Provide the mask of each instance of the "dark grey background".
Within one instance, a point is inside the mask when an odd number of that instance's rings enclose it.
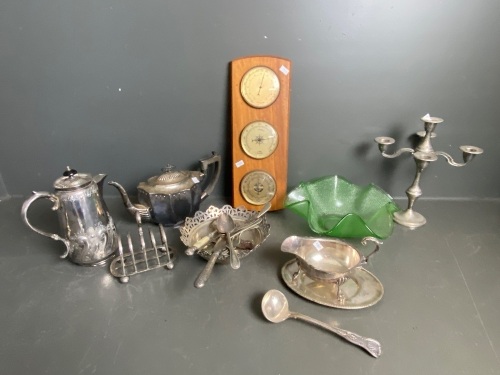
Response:
[[[499,158],[500,80],[500,4],[497,0],[459,1],[359,1],[325,1],[271,0],[240,1],[102,0],[96,1],[66,0],[2,0],[0,7],[0,197],[29,195],[32,190],[49,190],[67,164],[83,172],[103,172],[132,190],[139,181],[158,172],[167,161],[182,169],[195,167],[197,161],[214,150],[224,155],[225,171],[213,195],[229,196],[229,130],[228,63],[234,58],[263,53],[292,59],[292,74],[289,188],[317,176],[339,174],[359,184],[374,182],[395,196],[403,196],[414,174],[414,164],[408,156],[384,161],[373,141],[374,136],[390,135],[398,139],[397,147],[410,147],[413,133],[422,129],[420,118],[427,113],[446,119],[438,128],[434,146],[460,159],[459,144],[482,146],[487,152],[463,169],[449,167],[443,159],[431,165],[421,181],[425,197],[500,198],[497,162]],[[107,188],[106,194],[115,194],[114,190]]]

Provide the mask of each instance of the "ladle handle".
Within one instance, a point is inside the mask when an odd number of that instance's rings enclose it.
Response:
[[[371,338],[367,338],[355,333],[339,328],[329,325],[323,322],[302,314],[298,313],[290,313],[290,317],[296,319],[300,319],[323,328],[340,336],[351,343],[361,347],[374,357],[376,358],[380,356],[382,352],[381,348],[381,344],[376,340]]]
[[[361,242],[362,246],[366,246],[368,241],[374,242],[375,243],[375,247],[373,251],[369,254],[366,257],[365,255],[362,263],[367,263],[369,258],[370,257],[378,251],[380,247],[380,246],[384,243],[379,240],[373,237],[364,237]]]

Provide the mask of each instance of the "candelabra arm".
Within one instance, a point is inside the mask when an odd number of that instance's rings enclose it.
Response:
[[[466,165],[467,163],[468,162],[461,163],[455,162],[451,155],[445,152],[441,151],[434,151],[435,155],[440,156],[442,156],[447,160],[448,164],[449,164],[456,167],[462,167]]]
[[[389,158],[395,158],[406,152],[414,154],[414,150],[410,148],[402,148],[391,154],[384,152],[386,151],[381,151],[381,153],[384,157]]]
[[[436,155],[440,155],[446,158],[450,165],[460,167],[465,165],[469,162],[473,160],[476,156],[481,154],[484,152],[482,148],[475,146],[465,145],[458,147],[462,152],[464,163],[459,163],[455,162],[452,157],[448,154],[444,152],[439,151],[434,153]]]
[[[389,158],[395,158],[399,156],[403,153],[406,152],[414,154],[414,150],[410,148],[402,148],[391,154],[386,152],[387,148],[391,145],[395,143],[395,139],[391,137],[383,136],[381,137],[377,137],[374,139],[375,141],[378,145],[379,150],[384,157]]]

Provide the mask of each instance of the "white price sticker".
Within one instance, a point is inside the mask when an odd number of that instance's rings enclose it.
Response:
[[[319,251],[323,249],[323,248],[322,244],[318,241],[315,241],[313,244],[313,245],[316,249],[317,250]]]
[[[245,164],[243,160],[240,160],[236,162],[235,165],[238,169],[239,168],[243,166]]]
[[[283,65],[282,65],[279,70],[285,75],[288,75],[289,73],[289,69],[287,68]]]

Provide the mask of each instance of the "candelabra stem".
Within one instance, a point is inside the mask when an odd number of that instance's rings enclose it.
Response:
[[[431,142],[432,135],[434,134],[433,132],[436,126],[436,123],[432,122],[426,122],[424,126],[425,132],[425,134],[420,143],[416,148],[416,151],[425,152],[434,152]]]
[[[413,210],[413,206],[416,200],[422,195],[422,191],[419,185],[421,176],[424,169],[429,165],[429,161],[417,159],[414,155],[414,159],[416,164],[416,172],[414,180],[410,187],[406,190],[406,194],[408,198],[408,205],[406,210],[394,213],[394,221],[404,226],[408,227],[412,229],[417,228],[425,224],[426,220],[424,216],[417,212]]]

